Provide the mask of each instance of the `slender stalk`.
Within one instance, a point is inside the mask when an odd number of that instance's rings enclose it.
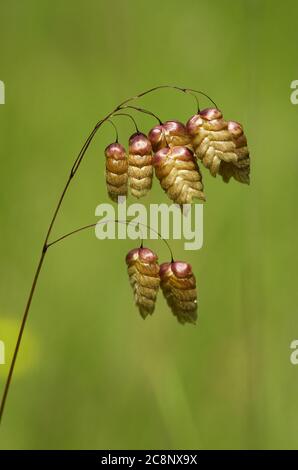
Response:
[[[71,236],[72,235],[83,231],[90,228],[93,228],[98,225],[114,222],[114,223],[121,224],[129,225],[131,224],[137,226],[142,226],[157,234],[160,240],[162,240],[166,245],[170,253],[172,263],[174,261],[172,249],[166,239],[162,237],[162,235],[156,230],[147,225],[140,222],[135,222],[127,220],[112,219],[110,220],[106,220],[86,225],[65,234],[61,236],[57,239],[48,244],[48,248]]]
[[[140,98],[152,92],[162,89],[166,88],[173,89],[186,93],[188,92],[192,92],[200,94],[206,97],[217,109],[218,107],[214,101],[212,100],[210,96],[203,92],[199,90],[195,90],[190,88],[182,88],[177,86],[167,85],[160,85],[162,86],[157,86],[150,89],[135,96],[128,99],[121,103],[121,107],[129,102]]]
[[[218,107],[217,105],[211,97],[205,93],[201,91],[195,90],[190,88],[186,88],[182,90],[186,93],[187,93],[191,94],[196,93],[200,94],[205,97],[218,109]]]
[[[199,113],[200,111],[200,107],[199,100],[196,94],[191,91],[186,90],[186,93],[194,97],[196,102],[197,107],[196,112]]]
[[[118,143],[119,139],[118,129],[117,128],[113,121],[110,119],[109,119],[105,122],[109,122],[113,127],[115,131],[115,142]]]
[[[74,177],[77,172],[88,149],[99,128],[116,113],[127,106],[124,106],[131,101],[135,100],[157,90],[164,88],[170,88],[179,90],[185,92],[189,91],[203,94],[205,96],[210,99],[216,107],[215,103],[205,93],[190,89],[176,87],[174,86],[164,85],[152,88],[126,100],[119,104],[113,111],[109,113],[101,120],[97,123],[89,135],[74,162],[53,214],[43,243],[39,261],[34,275],[28,298],[23,315],[17,340],[9,370],[0,404],[0,424],[1,424],[10,387],[17,358],[27,320],[39,277],[45,258],[48,248],[60,240],[91,226],[87,226],[65,235],[56,241],[49,243],[49,239],[66,194]],[[165,239],[164,241],[169,246]]]
[[[130,105],[124,105],[119,109],[128,109],[126,108],[132,109],[145,114],[149,115],[153,117],[158,121],[160,125],[162,125],[162,121],[161,120],[157,115],[152,112],[142,108]]]
[[[114,111],[110,113],[102,120],[98,122],[84,144],[77,157],[72,167],[67,180],[55,209],[45,237],[39,261],[36,269],[23,316],[17,340],[9,370],[8,376],[5,385],[3,394],[1,399],[0,410],[0,424],[1,424],[7,398],[16,362],[25,327],[30,309],[30,308],[38,280],[48,247],[48,241],[62,204],[71,182],[76,173],[93,138],[98,130],[104,122],[109,120],[113,113],[117,112],[118,106]]]
[[[26,323],[30,308],[33,297],[39,276],[43,263],[46,254],[46,250],[43,250],[34,277],[33,281],[27,302],[24,313],[20,329],[12,360],[4,390],[3,395],[1,400],[0,413],[0,423],[2,418],[9,389],[18,353],[22,338],[23,333]]]
[[[133,116],[127,113],[122,113],[118,112],[112,116],[114,117],[112,118],[119,116],[124,116],[129,117],[132,121],[135,127],[136,132],[139,133],[139,131],[137,123]]]

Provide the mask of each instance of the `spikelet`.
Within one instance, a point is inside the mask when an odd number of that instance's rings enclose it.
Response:
[[[152,146],[147,136],[142,133],[138,132],[130,137],[129,141],[128,174],[130,191],[132,195],[138,198],[145,196],[152,187],[153,172],[152,159]]]
[[[236,151],[236,145],[232,136],[228,128],[228,123],[224,120],[221,112],[215,108],[207,108],[191,118],[187,123],[186,127],[191,137],[194,150],[197,157],[202,160],[205,167],[209,169],[210,173],[214,176],[219,172],[221,162],[232,163],[236,163],[238,159]]]
[[[156,299],[160,283],[159,272],[159,266],[157,260],[157,255],[149,249],[145,248],[138,248],[130,251],[126,256],[126,260],[130,282],[134,292],[135,303],[139,309],[141,316],[145,319],[149,313],[151,316],[154,310]]]
[[[167,121],[160,125],[156,126],[149,132],[148,137],[152,145],[153,151],[156,152],[161,149],[165,147],[182,146],[186,146],[192,150],[191,140],[185,125],[178,121]]]
[[[234,164],[233,162],[228,163],[223,161],[220,166],[219,173],[222,177],[224,182],[228,183],[231,177],[232,177],[239,182],[247,184],[251,183],[250,182],[250,162],[249,151],[247,145],[247,140],[242,127],[240,124],[234,121],[228,121],[228,129],[232,137],[236,147],[235,151],[237,156],[237,160]]]
[[[156,175],[159,180],[162,187],[171,200],[180,205],[191,203],[193,198],[205,200],[203,189],[202,178],[199,168],[192,152],[192,151],[185,147],[177,146],[172,148],[166,147],[158,151],[153,158],[153,163]]]
[[[127,196],[128,176],[128,162],[126,152],[123,146],[117,142],[113,143],[106,147],[105,151],[106,161],[106,182],[107,186],[108,194],[111,199],[116,202],[118,201],[118,196]]]
[[[183,262],[173,262],[171,263],[163,263],[160,267],[160,286],[169,306],[179,322],[182,324],[187,323],[195,323],[197,319],[197,299],[196,280],[193,274],[190,264]]]

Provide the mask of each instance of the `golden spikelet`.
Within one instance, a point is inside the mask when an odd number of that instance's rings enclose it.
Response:
[[[120,144],[116,142],[111,144],[105,149],[106,163],[106,181],[108,193],[109,197],[114,201],[117,202],[119,196],[127,196],[128,178],[128,162],[126,152],[124,147]]]
[[[228,121],[228,129],[230,133],[235,144],[235,150],[237,157],[237,161],[228,163],[229,162],[222,162],[219,169],[219,173],[222,177],[224,182],[228,183],[231,177],[241,183],[248,184],[250,183],[250,160],[249,151],[247,145],[247,140],[242,127],[240,124],[234,121]]]
[[[140,247],[140,248],[131,250],[126,257],[126,261],[128,269],[129,280],[134,292],[135,303],[139,309],[141,316],[145,319],[149,313],[151,316],[154,311],[156,299],[160,283],[158,259],[156,254],[149,249]]]
[[[191,149],[192,149],[191,139],[189,135],[185,125],[178,121],[166,121],[166,122],[155,127],[149,132],[148,137],[152,145],[153,151],[156,152],[165,147],[182,146],[186,146]]]
[[[138,132],[130,137],[129,141],[128,174],[130,191],[132,195],[138,198],[145,196],[152,187],[153,172],[152,159],[152,146],[147,136],[142,133]]]
[[[156,175],[159,180],[162,187],[171,200],[180,205],[191,203],[193,198],[205,200],[203,189],[202,178],[199,168],[192,152],[192,151],[185,147],[179,146],[170,148],[166,147],[158,151],[153,158],[153,163]]]
[[[179,322],[183,324],[186,323],[195,323],[197,319],[197,299],[196,280],[193,274],[190,264],[183,262],[173,262],[171,263],[163,263],[160,267],[160,286],[169,306]]]
[[[224,120],[221,112],[215,108],[207,108],[191,118],[188,122],[186,126],[190,136],[191,136],[194,150],[197,157],[202,160],[205,167],[209,169],[210,173],[214,176],[219,172],[221,162],[232,163],[236,163],[238,159],[235,142],[228,128],[228,123]]]

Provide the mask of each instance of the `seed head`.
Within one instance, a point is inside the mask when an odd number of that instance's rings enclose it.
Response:
[[[154,311],[156,299],[160,283],[159,272],[158,257],[154,252],[147,248],[138,248],[132,250],[127,254],[126,259],[128,270],[129,280],[134,292],[135,303],[139,309],[141,316],[145,319],[149,313],[151,316]]]
[[[153,158],[153,163],[156,175],[159,180],[162,187],[169,197],[172,200],[179,205],[191,203],[193,198],[205,200],[203,189],[202,178],[198,165],[191,150],[185,147],[179,146],[170,148],[166,147],[158,151]]]
[[[160,125],[156,126],[149,132],[148,137],[152,145],[153,151],[156,152],[161,149],[165,147],[182,146],[187,146],[192,149],[191,140],[186,128],[185,125],[178,121],[174,120],[172,121],[167,121]]]
[[[126,152],[124,147],[120,144],[116,142],[117,143],[113,143],[106,147],[105,151],[106,161],[106,181],[108,193],[109,196],[112,200],[117,202],[119,196],[127,196],[128,166],[128,162]]]
[[[228,128],[228,124],[223,118],[221,111],[215,108],[208,108],[203,110],[198,114],[194,115],[187,123],[186,127],[191,137],[195,153],[198,158],[201,159],[205,167],[209,169],[210,173],[214,176],[219,172],[221,162],[232,163],[236,163],[238,159],[235,142]]]
[[[197,301],[196,280],[192,272],[191,265],[187,263],[178,261],[179,262],[165,263],[161,264],[160,269],[161,288],[169,306],[179,322],[183,324],[186,323],[195,323],[197,319]]]
[[[153,173],[152,158],[152,147],[149,139],[143,133],[137,132],[130,137],[129,141],[128,174],[130,191],[132,195],[138,198],[145,196],[152,186]]]
[[[242,183],[249,184],[250,180],[250,162],[249,151],[247,145],[247,140],[244,133],[242,126],[238,123],[234,121],[228,121],[228,129],[231,135],[236,148],[235,150],[237,157],[237,161],[233,163],[222,162],[219,169],[219,174],[221,174],[224,181],[228,183],[231,177],[238,181]]]

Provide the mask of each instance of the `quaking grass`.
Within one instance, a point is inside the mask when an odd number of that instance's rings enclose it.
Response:
[[[86,228],[94,226],[94,224],[78,229],[65,235],[54,241],[50,241],[51,234],[62,205],[70,186],[79,169],[89,147],[95,136],[104,123],[111,120],[112,117],[120,111],[129,108],[128,104],[148,94],[164,88],[174,89],[188,94],[198,93],[207,98],[211,101],[213,105],[217,108],[216,103],[207,95],[204,92],[191,89],[178,87],[169,85],[161,85],[147,90],[124,101],[118,105],[102,119],[98,121],[84,143],[71,168],[64,187],[59,198],[51,219],[41,248],[39,260],[37,265],[23,314],[19,331],[12,359],[10,365],[1,400],[0,409],[0,422],[1,424],[13,375],[24,331],[40,274],[49,248],[72,234],[77,233]],[[151,112],[147,112],[141,108],[136,108],[138,111],[145,112],[157,118],[160,123],[160,119]],[[197,105],[198,101],[196,97]]]

